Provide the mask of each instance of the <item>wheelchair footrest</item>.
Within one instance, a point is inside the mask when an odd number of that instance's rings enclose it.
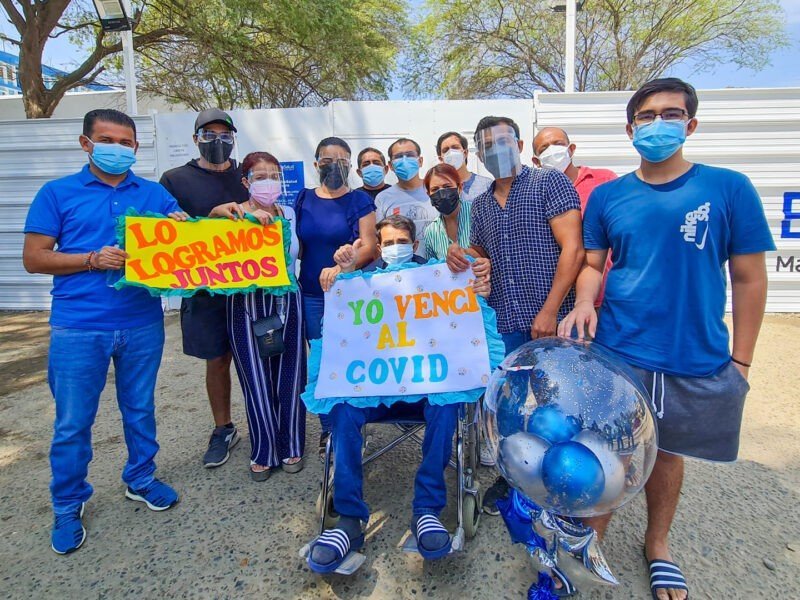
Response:
[[[342,562],[337,569],[332,572],[342,575],[351,575],[361,567],[366,560],[366,555],[358,551],[350,551],[344,558]],[[318,537],[316,537],[301,548],[299,552],[299,556],[304,559],[307,559],[311,551],[311,548]]]
[[[465,538],[463,528],[457,528],[456,533],[451,535],[451,548],[449,553],[458,552],[464,550],[464,540]],[[402,543],[401,547],[404,552],[413,553],[419,553],[416,537],[408,529]]]

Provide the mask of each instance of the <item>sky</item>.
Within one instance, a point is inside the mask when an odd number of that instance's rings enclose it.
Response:
[[[800,86],[800,8],[800,0],[780,0],[786,12],[786,28],[790,43],[788,47],[774,52],[770,58],[770,64],[759,72],[738,68],[734,65],[721,65],[711,72],[696,73],[691,65],[680,65],[667,74],[688,79],[696,88],[703,89],[734,87],[775,87]],[[45,50],[45,62],[51,66],[67,70],[80,62],[82,54],[78,48],[71,46],[65,35],[48,43]],[[12,26],[3,20],[0,24],[0,31],[9,34],[13,31]],[[396,88],[390,95],[390,99],[402,99],[402,90]],[[0,41],[0,49],[16,53],[16,48]],[[411,0],[412,6],[419,6],[422,0]]]

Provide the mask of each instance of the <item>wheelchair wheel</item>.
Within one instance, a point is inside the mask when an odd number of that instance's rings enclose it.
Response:
[[[463,497],[462,506],[463,513],[462,520],[465,536],[467,540],[473,539],[477,532],[481,514],[481,499],[482,494],[478,491],[477,495],[470,494],[465,492]]]
[[[330,488],[327,505],[324,511],[324,528],[328,529],[333,527],[337,524],[339,516],[335,511],[333,507],[333,485]],[[318,517],[323,517],[322,496],[322,492],[321,490],[316,502],[316,509]]]

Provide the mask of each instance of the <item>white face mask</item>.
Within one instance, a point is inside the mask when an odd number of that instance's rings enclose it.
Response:
[[[566,171],[572,160],[569,152],[569,148],[565,146],[555,145],[551,145],[538,157],[543,167],[552,168],[562,172]]]
[[[449,150],[444,154],[443,159],[444,163],[448,164],[452,166],[457,170],[461,168],[465,161],[464,151],[454,148]]]

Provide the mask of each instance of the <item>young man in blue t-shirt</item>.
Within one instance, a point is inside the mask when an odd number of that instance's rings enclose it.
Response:
[[[676,78],[651,80],[633,95],[627,106],[627,132],[642,160],[638,170],[597,188],[590,197],[584,219],[585,263],[577,280],[576,308],[559,324],[559,335],[568,336],[576,325],[581,339],[586,329],[595,342],[611,349],[629,363],[650,392],[659,432],[659,450],[655,466],[645,487],[649,517],[644,542],[654,598],[682,600],[689,596],[685,578],[672,559],[667,540],[681,490],[685,456],[723,462],[736,460],[744,401],[749,388],[747,377],[765,308],[767,281],[764,252],[775,249],[759,196],[747,177],[734,171],[689,162],[682,155],[682,144],[696,131],[698,99],[693,87]],[[730,351],[728,331],[723,320],[726,300],[726,262],[731,274],[733,309],[733,345]],[[609,273],[599,320],[593,305],[601,286],[607,251],[612,250],[615,262]],[[612,515],[586,520],[602,536]]]
[[[140,212],[157,212],[181,221],[188,217],[161,185],[139,178],[130,169],[136,160],[136,129],[133,119],[116,110],[103,109],[87,112],[79,140],[90,161],[80,172],[45,184],[35,196],[26,219],[23,262],[27,272],[53,275],[48,381],[55,400],[54,433],[50,453],[52,474],[51,493],[55,517],[51,547],[59,555],[79,549],[87,535],[81,519],[93,487],[85,480],[92,455],[91,430],[112,359],[114,363],[117,395],[129,457],[122,473],[127,498],[145,503],[153,511],[169,510],[178,500],[177,492],[154,477],[157,450],[154,393],[164,342],[163,314],[160,299],[135,286],[117,290],[107,284],[107,272],[123,270],[127,253],[116,246],[116,219],[132,207]]]

